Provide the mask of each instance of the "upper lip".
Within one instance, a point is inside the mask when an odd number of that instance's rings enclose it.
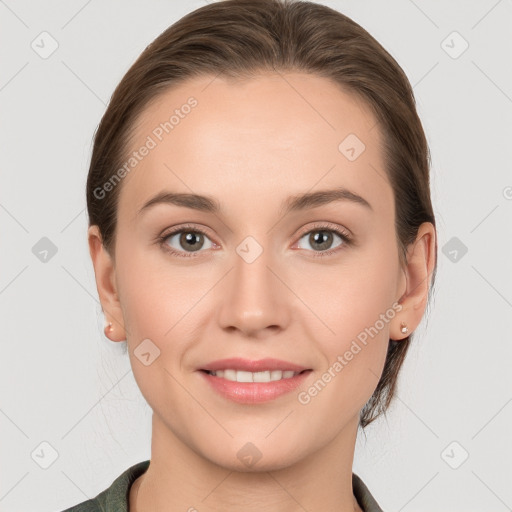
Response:
[[[239,370],[253,372],[257,372],[267,370],[276,370],[300,372],[309,368],[289,362],[273,358],[266,358],[258,360],[249,360],[241,358],[226,358],[209,363],[199,369],[204,370],[213,371],[229,369]]]

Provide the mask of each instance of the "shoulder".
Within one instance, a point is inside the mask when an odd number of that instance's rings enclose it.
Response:
[[[361,478],[356,474],[352,472],[352,480],[354,496],[355,496],[361,508],[364,512],[384,512],[375,499]]]
[[[128,512],[128,497],[131,484],[142,474],[149,468],[150,459],[133,465],[116,478],[110,486],[95,497],[86,501],[82,502],[67,509],[61,512]]]

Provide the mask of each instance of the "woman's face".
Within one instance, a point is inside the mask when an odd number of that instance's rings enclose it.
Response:
[[[211,77],[195,78],[165,93],[147,108],[136,128],[131,150],[137,152],[121,184],[117,223],[115,281],[135,379],[154,414],[154,437],[180,442],[215,464],[239,469],[248,463],[242,454],[260,458],[258,468],[285,467],[313,453],[357,427],[360,410],[373,393],[383,370],[391,326],[399,323],[398,302],[407,284],[400,265],[395,226],[393,192],[385,173],[379,129],[374,116],[364,104],[324,78],[298,73],[268,74],[239,83]],[[210,378],[203,371],[210,363],[229,357],[252,361],[273,358],[308,369],[288,393],[272,396],[284,383],[238,385],[227,379],[228,396],[219,391]],[[188,198],[143,206],[155,196],[162,194],[188,194]],[[313,193],[311,199],[296,199]]]

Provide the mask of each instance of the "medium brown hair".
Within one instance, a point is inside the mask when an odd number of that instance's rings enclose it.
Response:
[[[96,193],[126,161],[137,120],[151,100],[183,81],[200,75],[219,75],[232,78],[251,78],[264,71],[276,72],[287,71],[311,73],[332,80],[344,90],[362,99],[375,115],[383,137],[385,170],[394,192],[397,241],[400,249],[400,262],[405,265],[406,247],[414,241],[421,223],[430,222],[436,226],[431,202],[429,181],[430,153],[421,122],[417,114],[413,90],[403,70],[389,53],[363,28],[345,15],[326,6],[306,1],[288,0],[223,0],[202,7],[184,16],[151,42],[129,69],[115,90],[95,134],[86,190],[89,225],[98,225],[104,246],[114,259],[117,206],[121,183],[103,197]],[[398,342],[390,339],[383,373],[372,396],[360,412],[360,424],[363,428],[387,410],[395,391],[398,375],[411,341],[409,336]],[[431,278],[433,285],[438,258]]]

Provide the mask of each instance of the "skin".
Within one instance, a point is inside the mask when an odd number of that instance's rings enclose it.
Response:
[[[199,103],[123,180],[119,201],[115,262],[104,248],[96,225],[89,228],[88,237],[100,300],[108,321],[113,323],[112,341],[127,342],[134,378],[153,412],[150,468],[132,486],[129,498],[131,511],[197,510],[210,511],[345,511],[361,510],[352,492],[352,467],[360,410],[371,396],[382,373],[389,338],[401,340],[400,323],[405,322],[412,333],[424,315],[434,262],[435,228],[428,222],[421,226],[415,243],[408,248],[408,264],[402,268],[394,225],[394,194],[384,172],[379,128],[369,108],[325,78],[302,73],[264,74],[242,81],[230,81],[220,77],[198,77],[168,91],[148,106],[136,127],[133,149],[140,147],[155,128],[193,95]],[[196,370],[210,361],[235,356],[253,359],[273,357],[297,363],[313,370],[300,389],[263,404],[237,404],[215,393]],[[306,406],[297,401],[298,391],[308,389],[350,346],[352,341],[398,301],[403,307]],[[372,208],[345,200],[282,216],[280,204],[291,195],[343,186],[365,198]],[[223,208],[218,215],[169,204],[158,204],[139,217],[136,213],[149,198],[163,190],[213,196]],[[180,244],[179,234],[166,240],[167,247],[199,257],[176,257],[155,242],[159,234],[186,223],[208,230],[198,252]],[[345,244],[336,234],[324,248],[308,236],[320,223],[352,233],[354,244]],[[349,161],[337,148],[348,133],[355,133],[367,148],[355,161]],[[235,250],[248,235],[256,239],[264,252],[249,264]],[[160,356],[146,367],[133,352],[148,337],[160,351]],[[260,461],[248,468],[236,454],[249,441],[262,453]],[[338,251],[321,258],[314,255],[332,249]]]

